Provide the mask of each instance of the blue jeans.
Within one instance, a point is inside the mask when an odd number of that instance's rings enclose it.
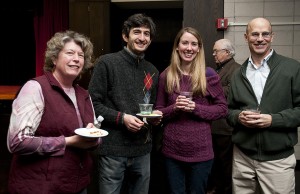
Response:
[[[101,156],[99,158],[99,188],[100,194],[120,194],[123,185],[125,173],[128,178],[126,188],[128,188],[128,194],[147,194],[149,189],[150,173],[150,154],[145,155],[137,157],[123,157]]]
[[[189,163],[176,160],[169,158],[165,158],[165,162],[170,192],[172,194],[206,194],[206,191],[208,176],[210,173],[213,162],[213,160],[210,160],[202,162],[193,162]]]

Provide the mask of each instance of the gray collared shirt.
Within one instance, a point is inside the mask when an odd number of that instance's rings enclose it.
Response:
[[[259,67],[254,64],[252,59],[251,56],[249,57],[248,64],[246,72],[246,75],[251,84],[257,99],[258,103],[260,104],[261,99],[266,81],[268,76],[270,72],[270,69],[267,63],[267,62],[272,55],[273,53],[273,48],[270,53],[261,61],[261,66],[259,66]]]

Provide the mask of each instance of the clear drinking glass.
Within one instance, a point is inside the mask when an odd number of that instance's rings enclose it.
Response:
[[[140,114],[144,115],[148,115],[152,113],[153,104],[139,104],[140,112]]]
[[[261,111],[260,110],[258,107],[247,107],[243,109],[246,111],[251,111],[251,112],[260,114]]]
[[[180,95],[184,96],[191,101],[192,100],[193,92],[186,91],[182,91],[181,90]]]

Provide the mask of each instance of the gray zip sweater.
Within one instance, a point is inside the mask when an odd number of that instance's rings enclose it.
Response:
[[[130,132],[125,126],[123,122],[123,117],[124,113],[134,115],[139,112],[139,103],[154,103],[156,99],[156,92],[159,72],[150,62],[146,61],[143,57],[134,55],[125,48],[118,52],[104,55],[96,62],[89,86],[89,91],[94,105],[95,113],[97,117],[100,115],[104,117],[101,128],[108,131],[109,135],[103,138],[103,143],[100,147],[99,153],[103,155],[129,157],[141,156],[150,152],[152,147],[151,140],[151,126],[148,125],[142,128],[140,132],[134,133]]]
[[[300,64],[298,61],[279,55],[275,51],[267,62],[270,68],[270,72],[263,91],[261,102],[259,106],[262,114],[270,114],[272,117],[272,122],[270,127],[266,128],[248,128],[242,125],[238,121],[238,116],[242,109],[247,106],[254,107],[258,105],[252,86],[246,76],[246,71],[248,60],[244,62],[240,70],[235,73],[232,78],[231,85],[228,98],[229,108],[228,122],[234,127],[233,136],[233,143],[244,153],[251,158],[260,161],[265,161],[281,159],[289,156],[294,153],[294,146],[297,142],[297,128],[300,124]]]

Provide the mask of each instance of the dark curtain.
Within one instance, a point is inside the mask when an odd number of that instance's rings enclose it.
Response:
[[[43,0],[43,2],[37,10],[36,14],[34,18],[34,28],[35,36],[36,52],[35,57],[36,55],[36,76],[39,76],[43,74],[44,56],[47,41],[57,32],[67,30],[69,26],[69,0]]]

